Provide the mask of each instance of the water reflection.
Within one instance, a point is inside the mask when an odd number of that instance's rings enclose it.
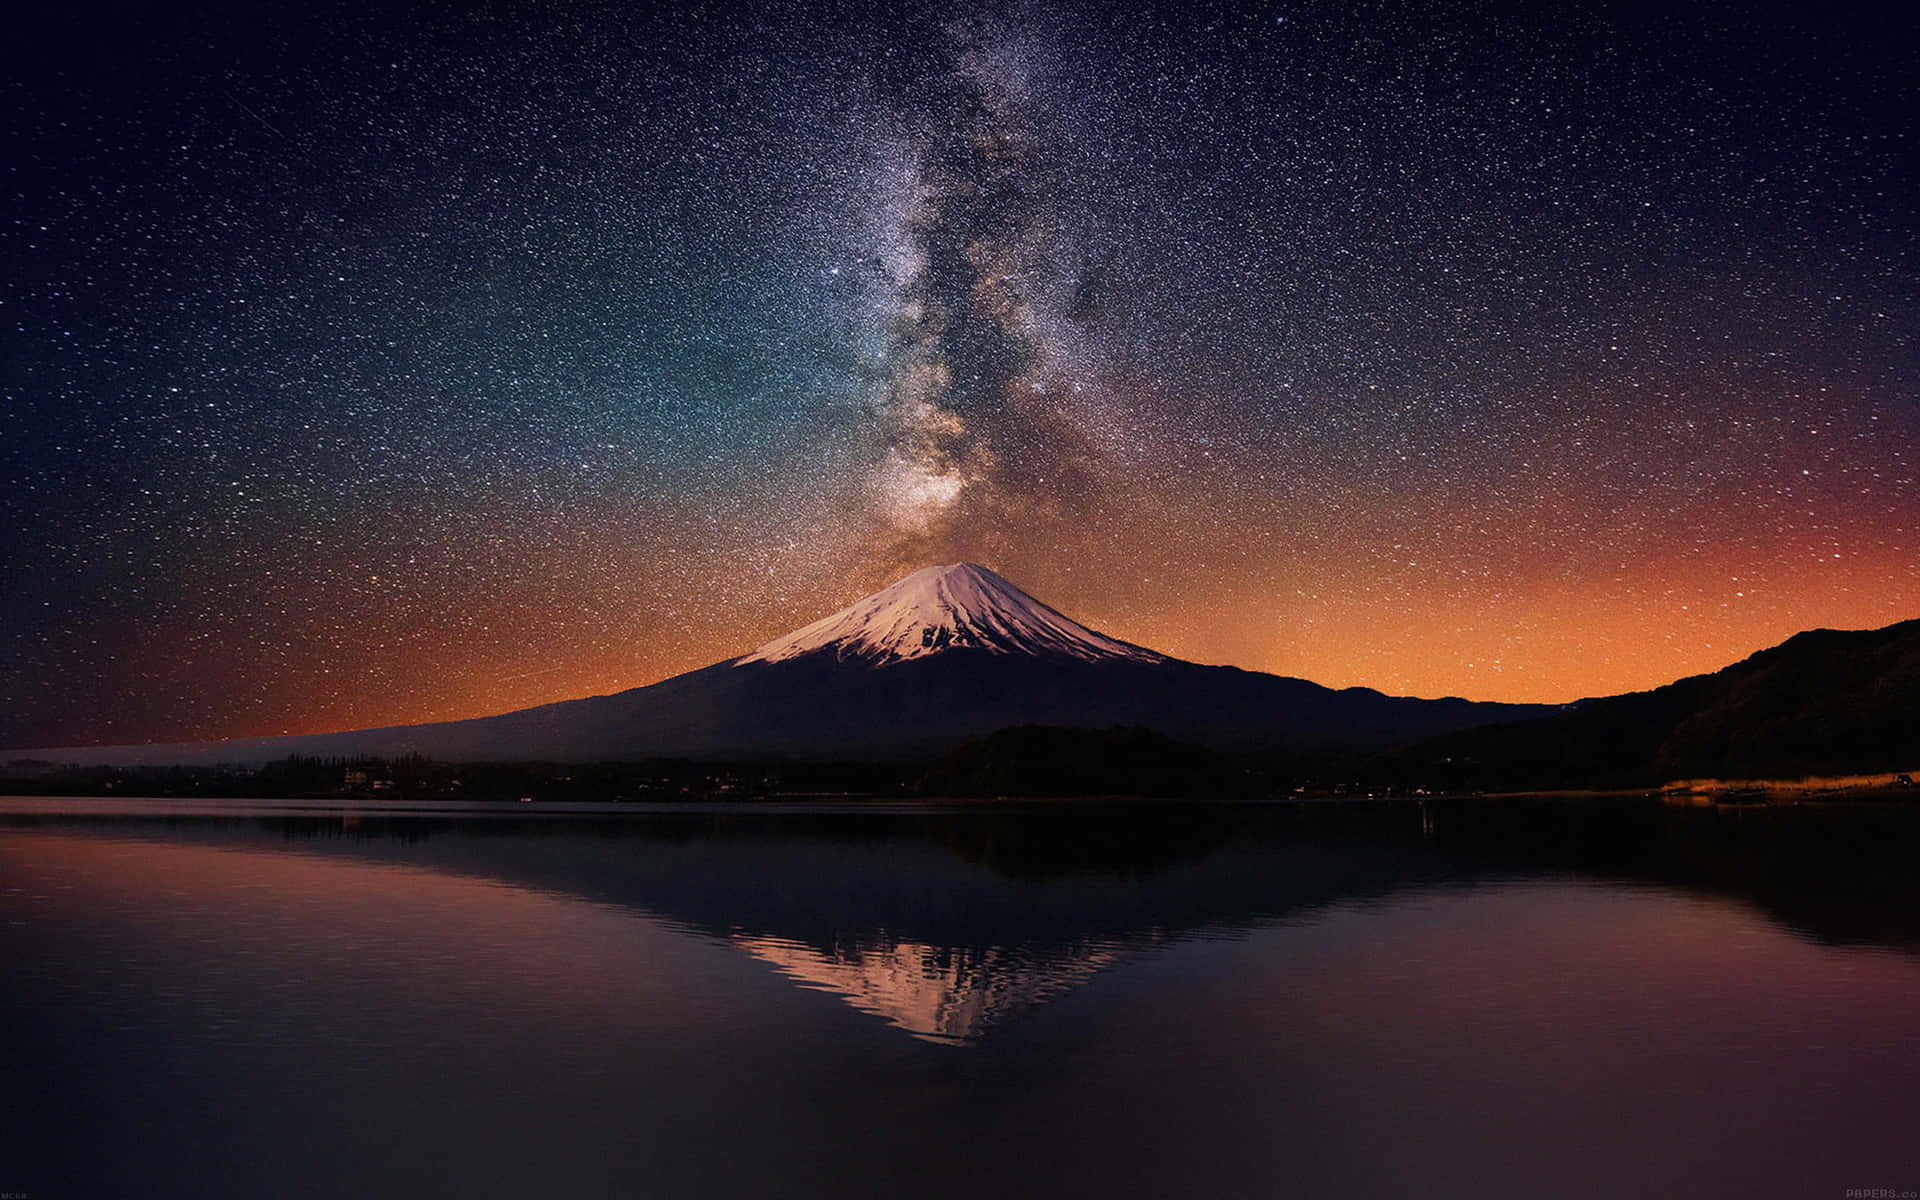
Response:
[[[765,935],[734,935],[732,944],[799,984],[836,994],[859,1011],[874,1015],[925,1041],[958,1045],[976,1039],[992,1024],[1054,998],[1122,960],[1130,949],[1118,943],[1088,943],[1063,947],[985,946],[940,946],[888,937],[884,933],[847,941],[825,950],[801,942]]]
[[[345,814],[271,807],[247,817],[221,806],[182,807],[163,816],[100,815],[76,800],[0,817],[12,827],[87,828],[175,841],[243,845],[263,835],[301,852],[391,863],[621,906],[748,955],[796,985],[837,995],[853,1008],[925,1041],[961,1046],[1131,960],[1197,934],[1220,937],[1404,893],[1569,877],[1624,881],[1737,898],[1802,936],[1831,943],[1920,949],[1920,887],[1906,865],[1920,840],[1920,813],[1897,808],[1676,809],[1656,804],[1422,802],[1397,804],[1160,807],[1051,805],[930,809],[704,809],[639,813],[487,811],[445,817],[370,808]]]
[[[287,812],[152,819],[44,809],[0,819],[0,1058],[27,1103],[0,1132],[0,1187],[38,1195],[371,1196],[462,1195],[1462,1195],[1819,1195],[1903,1175],[1920,1080],[1913,814],[1875,810],[1724,812],[1434,804],[1415,807],[678,812],[635,817]]]

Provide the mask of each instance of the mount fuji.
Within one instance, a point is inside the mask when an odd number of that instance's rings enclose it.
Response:
[[[1365,687],[1336,690],[1296,678],[1187,662],[1093,631],[1037,600],[985,567],[965,563],[924,568],[845,608],[745,654],[647,686],[477,719],[326,734],[167,745],[34,751],[67,763],[172,764],[263,762],[287,756],[425,755],[442,761],[629,760],[653,757],[875,759],[937,754],[1012,725],[1146,726],[1187,741],[1223,748],[1371,748],[1551,712],[1547,706],[1391,697]]]
[[[921,569],[847,608],[775,640],[736,661],[736,665],[782,662],[827,653],[837,660],[877,666],[928,657],[949,650],[976,649],[990,654],[1065,658],[1091,662],[1107,661],[1168,662],[1166,656],[1096,633],[1044,605],[983,566],[965,563]]]

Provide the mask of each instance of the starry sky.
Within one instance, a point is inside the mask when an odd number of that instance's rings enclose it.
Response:
[[[0,745],[17,747],[295,733],[472,716],[643,684],[747,650],[926,563],[978,560],[1094,628],[1180,656],[1404,693],[1547,702],[1648,687],[1724,665],[1809,626],[1866,627],[1920,615],[1919,20],[1890,6],[1367,4],[393,4],[324,0],[311,6],[62,4],[21,26],[6,52],[0,299]]]

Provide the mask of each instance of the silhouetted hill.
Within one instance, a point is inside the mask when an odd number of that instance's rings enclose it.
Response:
[[[1904,771],[1920,765],[1920,620],[1909,620],[1874,631],[1808,631],[1713,674],[1690,677],[1650,691],[1581,702],[1559,715],[1520,724],[1495,725],[1430,739],[1392,756],[1399,774],[1428,779],[1444,786],[1490,788],[1643,786],[1688,778],[1777,778]]]

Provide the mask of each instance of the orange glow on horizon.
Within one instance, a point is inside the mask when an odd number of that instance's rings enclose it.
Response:
[[[1058,543],[943,547],[934,561],[981,560],[1030,594],[1092,628],[1181,658],[1300,677],[1332,687],[1367,686],[1390,694],[1551,703],[1645,689],[1724,667],[1808,628],[1875,628],[1920,615],[1920,531],[1888,525],[1842,546],[1825,527],[1762,529],[1743,540],[1738,507],[1723,512],[1715,529],[1670,532],[1635,553],[1576,535],[1585,517],[1543,506],[1528,520],[1553,524],[1470,535],[1471,501],[1442,497],[1394,515],[1350,512],[1339,497],[1305,500],[1286,537],[1250,544],[1213,487],[1174,499],[1116,497],[1113,522],[1093,522]],[[187,682],[208,698],[204,713],[168,706],[85,739],[97,745],[304,734],[477,717],[642,686],[745,653],[891,582],[906,571],[869,555],[857,542],[799,543],[767,557],[741,555],[695,537],[687,520],[688,552],[663,561],[617,530],[552,537],[486,587],[462,577],[334,578],[296,604],[277,594],[222,598],[256,625],[252,640],[228,645],[153,636],[129,644],[122,664],[129,692],[150,681]],[[478,518],[467,528],[476,562],[498,553]]]

